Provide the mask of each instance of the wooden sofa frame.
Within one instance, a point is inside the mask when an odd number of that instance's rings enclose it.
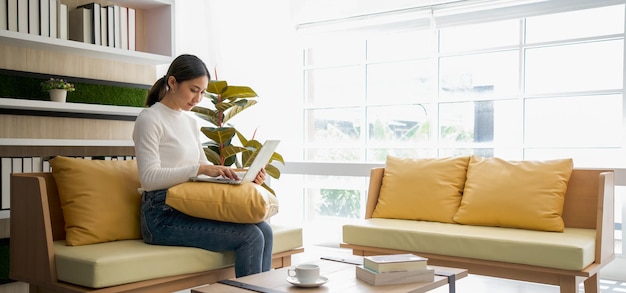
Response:
[[[354,255],[362,256],[384,254],[413,253],[429,258],[429,264],[468,269],[470,274],[474,274],[554,285],[560,286],[560,293],[568,293],[579,292],[579,283],[584,281],[584,293],[599,293],[598,271],[614,258],[614,172],[609,170],[589,170],[575,169],[572,173],[566,194],[563,215],[565,227],[591,229],[596,229],[595,261],[584,269],[579,271],[509,263],[461,257],[434,254],[417,251],[405,251],[342,243],[341,247],[352,249]],[[365,218],[371,218],[378,199],[384,173],[384,168],[373,168],[371,172]]]
[[[81,292],[106,293],[133,292],[158,292],[169,293],[202,285],[214,283],[220,280],[235,278],[234,267],[230,267],[197,273],[165,277],[98,289],[84,287],[57,280],[53,242],[65,239],[65,224],[55,181],[51,173],[24,173],[12,175],[11,181],[10,256],[10,279],[29,283],[29,293],[77,293]],[[303,252],[304,248],[299,248],[273,255],[272,268],[279,268],[291,265],[291,255]]]

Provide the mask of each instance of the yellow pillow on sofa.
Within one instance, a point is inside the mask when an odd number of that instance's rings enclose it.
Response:
[[[469,157],[431,158],[421,159],[399,158],[388,156],[385,167],[383,179],[377,204],[373,212],[372,218],[387,218],[431,221],[453,223],[452,219],[460,204]]]
[[[269,218],[278,212],[278,199],[265,188],[255,183],[248,183],[237,185],[203,182],[185,182],[169,188],[166,197],[166,204],[188,215],[196,217],[227,222],[242,223],[259,223]]]
[[[484,158],[473,156],[470,160],[467,172],[467,179],[461,204],[453,220],[461,224],[508,227],[534,230],[562,232],[565,228],[562,216],[565,194],[573,167],[573,159],[562,159],[542,161],[508,161],[497,158]]]
[[[89,160],[57,156],[50,161],[53,176],[57,186],[65,222],[66,238],[67,245],[73,246],[128,239],[141,239],[140,228],[140,210],[141,198],[137,190],[140,186],[136,162],[132,160]]]

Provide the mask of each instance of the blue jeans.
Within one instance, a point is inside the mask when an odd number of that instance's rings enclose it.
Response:
[[[144,242],[156,245],[185,246],[201,248],[207,250],[219,252],[226,251],[235,251],[235,272],[237,277],[244,276],[270,270],[272,258],[273,233],[269,224],[265,222],[254,224],[242,224],[217,221],[189,216],[165,204],[167,190],[156,190],[143,193],[141,209],[141,231]]]

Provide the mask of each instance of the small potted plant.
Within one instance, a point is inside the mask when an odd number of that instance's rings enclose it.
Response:
[[[42,90],[49,92],[52,101],[61,102],[65,102],[67,93],[68,91],[71,92],[76,90],[73,84],[66,81],[66,80],[58,78],[51,78],[41,83]]]

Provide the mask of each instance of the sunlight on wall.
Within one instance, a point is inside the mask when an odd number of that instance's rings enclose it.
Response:
[[[282,140],[278,150],[287,160],[299,160],[301,156],[300,152],[291,150],[301,149],[302,139],[301,122],[302,110],[301,85],[301,67],[302,59],[291,17],[290,0],[266,1],[243,0],[233,1],[214,1],[189,0],[176,2],[176,54],[188,53],[195,54],[204,60],[210,70],[217,67],[218,78],[229,82],[229,84],[251,86],[257,93],[259,103],[230,121],[241,131],[249,136],[257,129],[257,140],[274,139]],[[167,65],[161,74],[167,70]]]

